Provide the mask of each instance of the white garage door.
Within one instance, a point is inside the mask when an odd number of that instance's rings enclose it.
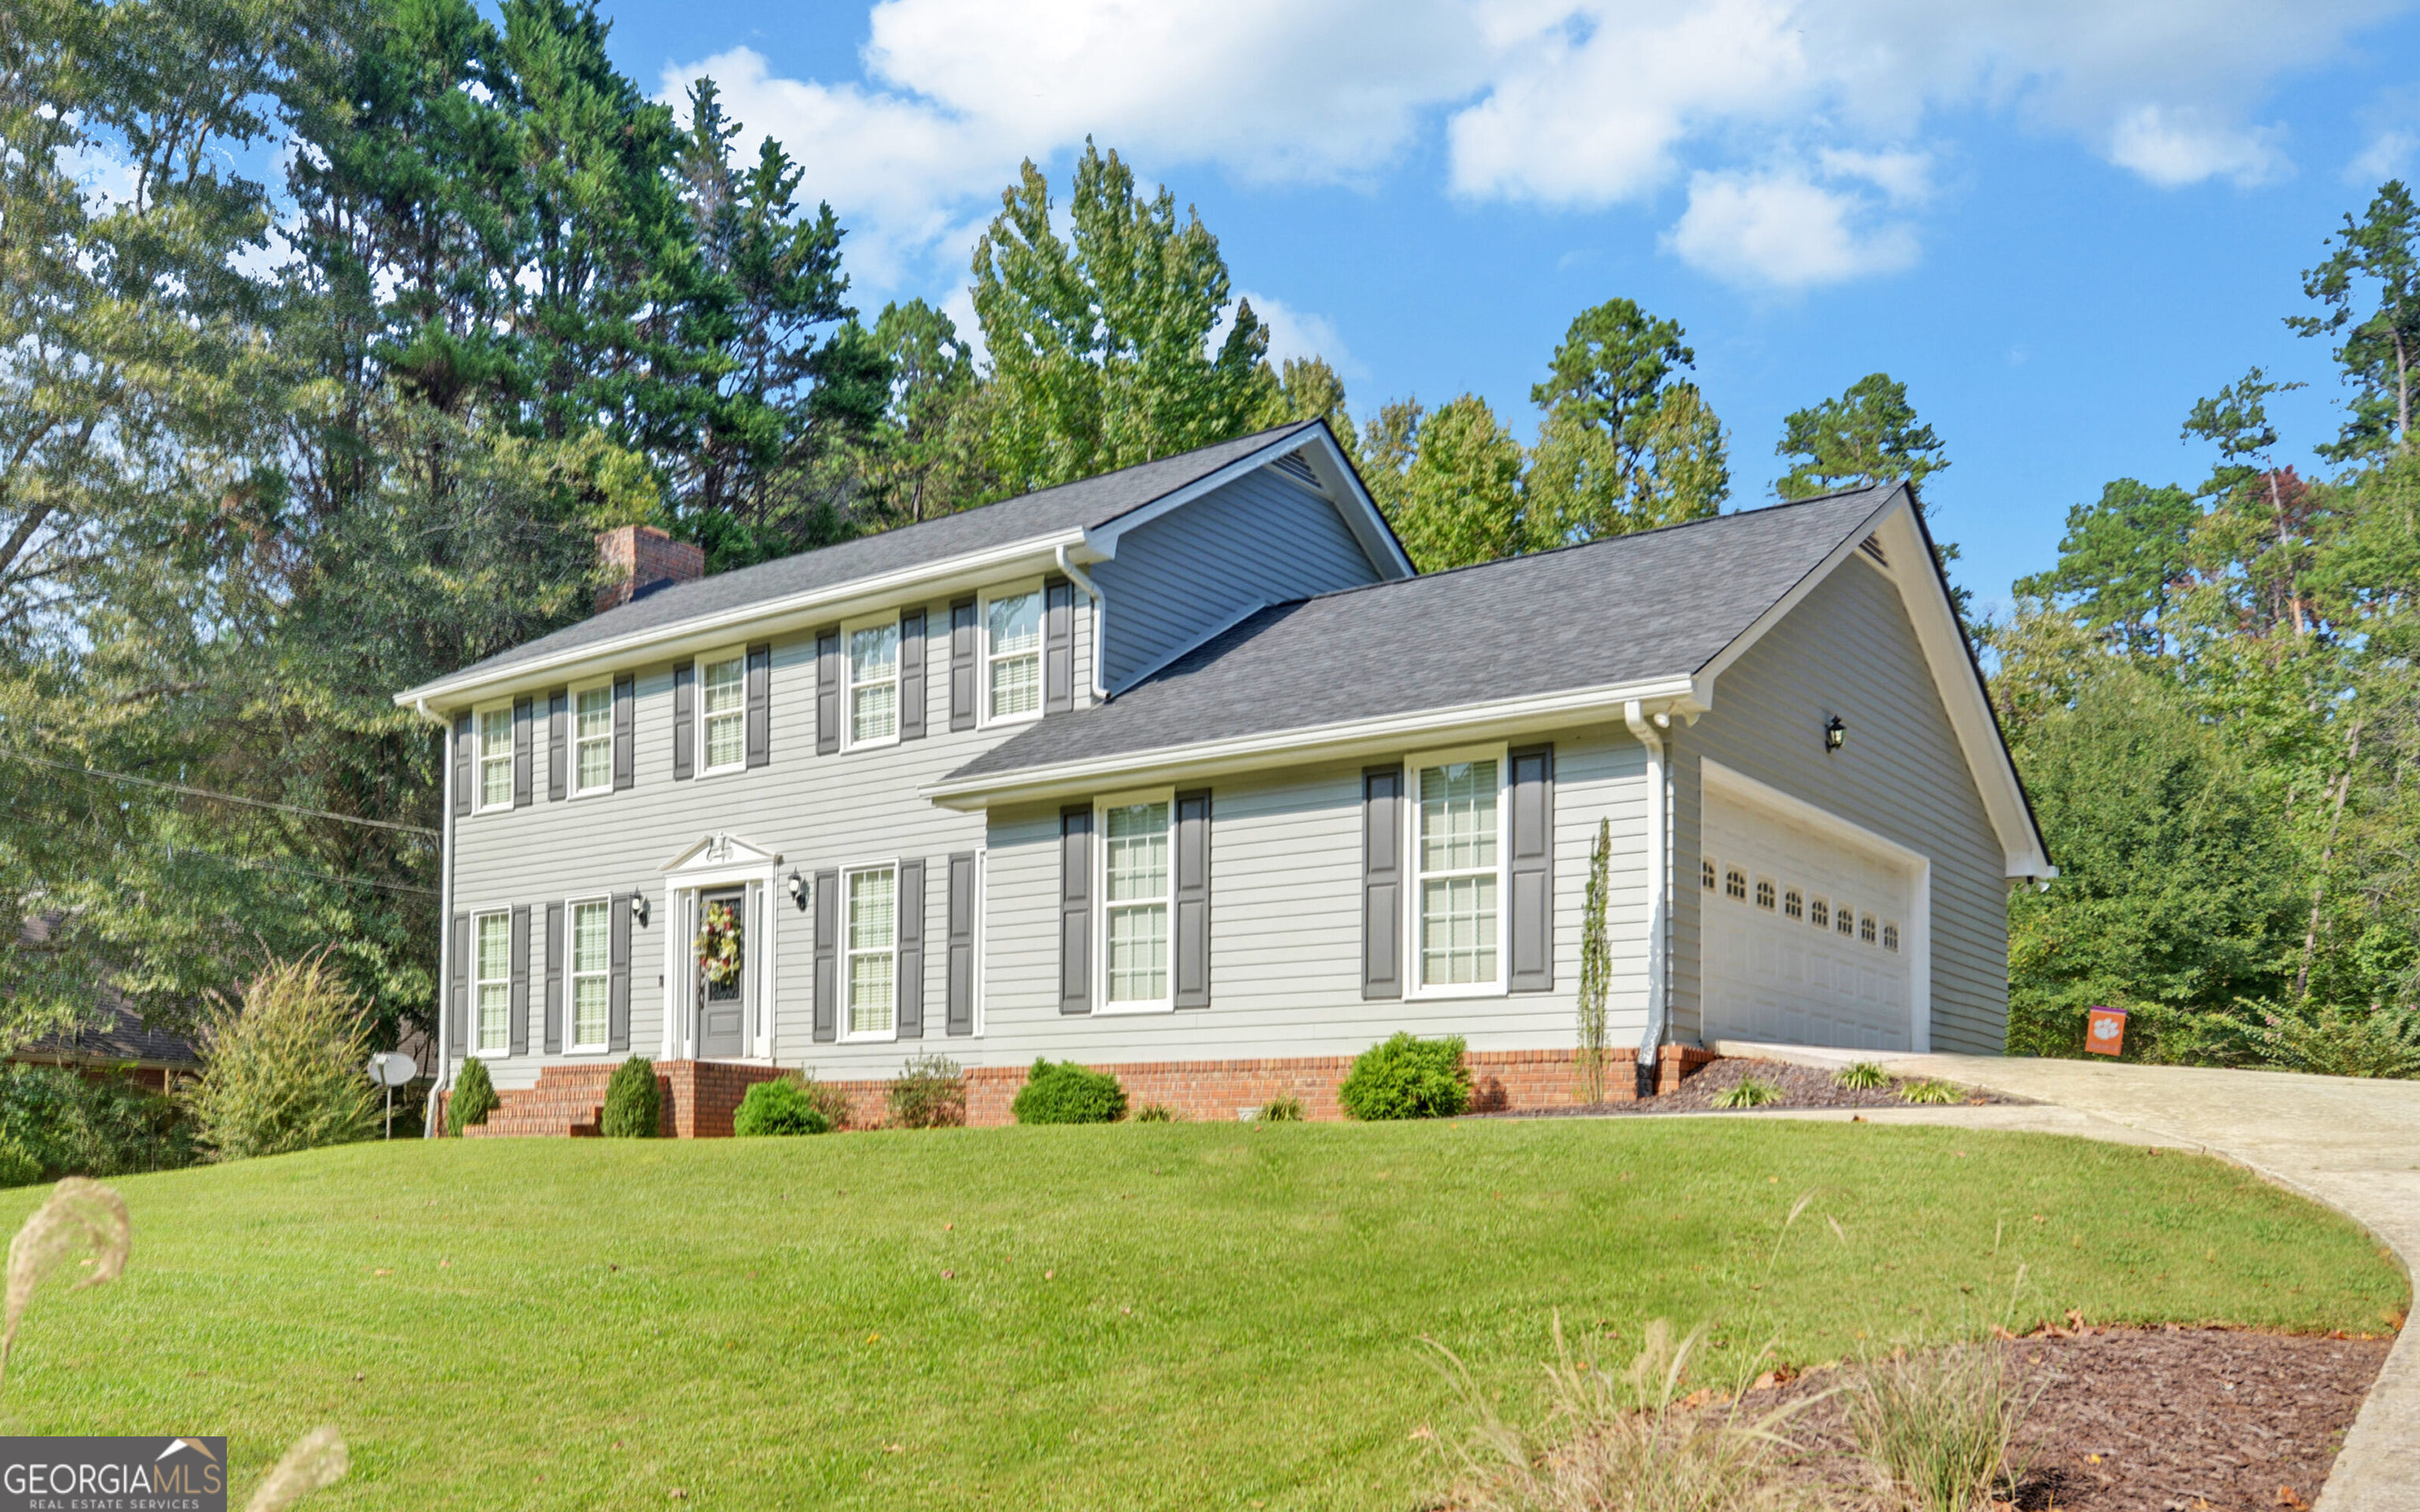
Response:
[[[1910,1050],[1914,878],[1910,869],[1852,841],[1728,795],[1706,793],[1700,888],[1701,985],[1705,1036],[1881,1050]]]

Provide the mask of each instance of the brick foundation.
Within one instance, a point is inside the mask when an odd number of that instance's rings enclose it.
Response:
[[[1131,1109],[1162,1104],[1185,1121],[1233,1121],[1282,1096],[1300,1100],[1307,1120],[1334,1121],[1344,1118],[1336,1093],[1354,1057],[1335,1057],[1103,1064],[1093,1068],[1115,1075],[1126,1090]],[[613,1064],[545,1067],[535,1087],[499,1092],[503,1105],[466,1136],[596,1136]],[[667,1137],[729,1137],[734,1115],[749,1086],[788,1074],[790,1069],[754,1064],[683,1060],[656,1063]],[[1577,1103],[1575,1056],[1572,1051],[1470,1052],[1466,1060],[1473,1079],[1475,1112],[1566,1108]],[[974,1068],[967,1072],[969,1125],[993,1128],[1012,1123],[1011,1103],[1029,1074],[1025,1066]],[[888,1114],[886,1080],[829,1082],[848,1098],[851,1128],[879,1128]],[[1716,1057],[1696,1047],[1667,1046],[1656,1066],[1658,1091],[1668,1092]],[[1605,1082],[1608,1102],[1633,1101],[1638,1080],[1635,1050],[1609,1051]]]

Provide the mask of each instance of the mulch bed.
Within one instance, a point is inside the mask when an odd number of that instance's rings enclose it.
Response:
[[[2040,1394],[2020,1443],[2026,1470],[2015,1505],[2029,1512],[2298,1512],[2313,1502],[2393,1340],[2275,1335],[2229,1330],[2112,1328],[2060,1332],[2002,1342],[2004,1356]],[[1846,1427],[1844,1403],[1837,1396],[1812,1406],[1788,1431],[1807,1450],[1797,1468],[1827,1503],[1845,1508],[1866,1505],[1871,1488]],[[1839,1372],[1824,1370],[1776,1389],[1785,1393],[1821,1391],[1838,1382]],[[1751,1411],[1787,1399],[1767,1389],[1746,1398]]]
[[[1633,1116],[1687,1112],[1735,1111],[1749,1117],[1756,1112],[1812,1108],[1855,1108],[1907,1106],[1899,1089],[1918,1078],[1894,1078],[1885,1086],[1869,1089],[1838,1087],[1833,1070],[1750,1058],[1723,1058],[1706,1065],[1671,1092],[1638,1101],[1483,1114],[1474,1116],[1511,1119],[1601,1116]],[[1776,1088],[1782,1096],[1761,1109],[1717,1110],[1716,1098],[1749,1075]],[[1973,1105],[2011,1104],[2026,1101],[1968,1088],[1962,1102]],[[1615,1069],[1622,1076],[1632,1073],[1626,1065]]]

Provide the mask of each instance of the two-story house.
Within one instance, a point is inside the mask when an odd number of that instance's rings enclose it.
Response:
[[[700,578],[693,549],[628,531],[606,543],[626,572],[595,617],[396,697],[447,728],[443,1064],[480,1056],[507,1101],[498,1130],[567,1132],[593,1121],[612,1065],[635,1053],[658,1059],[680,1133],[721,1133],[746,1083],[803,1065],[876,1110],[882,1083],[912,1057],[941,1052],[970,1069],[973,1121],[997,1121],[1036,1056],[1114,1069],[1137,1101],[1229,1119],[1285,1093],[1327,1115],[1350,1057],[1399,1029],[1465,1036],[1483,1092],[1512,1107],[1569,1101],[1590,852],[1606,833],[1612,1042],[1643,1072],[1719,1036],[1890,1049],[1999,1050],[2005,1030],[2005,891],[2052,871],[1918,516],[1904,487],[1849,493],[1419,577],[1325,425],[1309,422],[747,569]]]

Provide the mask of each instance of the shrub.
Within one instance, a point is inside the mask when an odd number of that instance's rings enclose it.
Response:
[[[483,1059],[466,1057],[446,1103],[445,1132],[449,1136],[458,1136],[468,1128],[481,1124],[502,1105]]]
[[[935,1055],[911,1058],[888,1087],[888,1122],[894,1127],[917,1129],[964,1126],[967,1113],[967,1087],[964,1072],[955,1062],[943,1056]]]
[[[1290,1095],[1284,1095],[1270,1100],[1263,1104],[1259,1111],[1258,1120],[1264,1122],[1298,1122],[1304,1120],[1304,1108],[1300,1099]]]
[[[2011,1443],[2031,1411],[2033,1399],[1989,1345],[1962,1344],[1895,1360],[1868,1363],[1848,1396],[1847,1416],[1859,1451],[1871,1467],[1886,1496],[1915,1512],[1964,1512],[1984,1503],[1996,1487],[2011,1500],[2023,1468],[2011,1460]]]
[[[1456,1116],[1467,1109],[1471,1095],[1470,1077],[1464,1064],[1466,1042],[1460,1036],[1426,1041],[1407,1032],[1400,1032],[1357,1057],[1338,1092],[1346,1114],[1357,1119],[1373,1120]]]
[[[835,1125],[830,1115],[808,1091],[801,1078],[783,1077],[750,1085],[734,1118],[734,1133],[740,1136],[776,1136],[819,1134],[830,1132]]]
[[[197,1159],[193,1122],[178,1101],[120,1077],[88,1077],[64,1068],[11,1064],[0,1070],[0,1137],[32,1161],[37,1172],[31,1180],[54,1180],[71,1175],[103,1178],[187,1166]]]
[[[1781,1101],[1783,1094],[1779,1088],[1753,1076],[1745,1076],[1738,1083],[1717,1094],[1714,1100],[1715,1107],[1729,1109],[1740,1109],[1761,1107]]]
[[[322,956],[288,963],[271,962],[252,983],[239,1011],[219,1012],[207,1028],[208,1069],[188,1101],[203,1142],[220,1161],[271,1155],[366,1138],[376,1128],[379,1101],[363,1070],[370,1049],[364,1009]]]
[[[605,1137],[644,1138],[659,1136],[661,1121],[661,1095],[651,1059],[633,1056],[615,1069],[609,1082],[600,1122],[600,1132]]]
[[[44,1172],[40,1163],[16,1140],[0,1134],[0,1188],[14,1188],[36,1184],[43,1180]]]
[[[1926,1079],[1906,1084],[1900,1090],[1900,1097],[1909,1103],[1929,1104],[1947,1104],[1962,1102],[1964,1094],[1954,1084],[1933,1079]]]
[[[1012,1104],[1012,1114],[1019,1124],[1104,1123],[1117,1121],[1126,1111],[1126,1094],[1114,1077],[1070,1062],[1052,1063],[1039,1057]]]
[[[1868,1090],[1879,1088],[1886,1085],[1890,1079],[1882,1065],[1869,1061],[1860,1061],[1852,1064],[1840,1071],[1835,1077],[1836,1086],[1848,1089]]]
[[[1174,1110],[1162,1103],[1149,1103],[1135,1113],[1133,1121],[1140,1123],[1170,1123],[1180,1121]]]

